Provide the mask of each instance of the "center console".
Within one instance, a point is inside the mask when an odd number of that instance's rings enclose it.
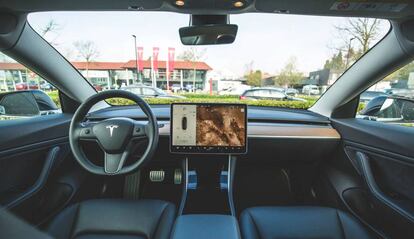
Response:
[[[172,232],[172,239],[191,239],[195,238],[200,239],[209,239],[213,238],[218,239],[241,239],[238,223],[235,217],[231,216],[224,215],[204,214],[197,214],[195,215],[183,215],[178,217],[175,224],[174,228]]]
[[[194,155],[186,157],[185,162],[184,184],[185,186],[179,211],[179,214],[194,214],[207,213],[235,215],[235,211],[233,201],[233,178],[236,160],[236,156],[227,156],[223,155],[219,156],[199,155]]]
[[[243,104],[215,104],[207,103],[203,104],[175,103],[171,105],[170,152],[182,155],[185,163],[184,178],[184,188],[179,210],[179,216],[175,225],[172,238],[184,239],[189,238],[217,238],[236,239],[241,238],[234,208],[232,188],[237,155],[247,153],[247,106]]]

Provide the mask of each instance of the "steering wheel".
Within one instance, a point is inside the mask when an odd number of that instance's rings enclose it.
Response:
[[[87,99],[77,110],[74,115],[71,122],[69,132],[69,141],[71,149],[75,158],[83,168],[92,173],[102,175],[116,175],[128,173],[135,170],[141,165],[152,157],[157,147],[159,138],[158,125],[157,121],[149,105],[140,97],[130,92],[119,90],[108,90],[96,94]],[[148,119],[148,123],[137,121],[130,118],[120,117],[110,118],[97,122],[85,121],[85,117],[93,105],[103,100],[115,97],[128,99],[134,101],[142,110],[146,115]],[[86,156],[80,145],[82,140],[97,141],[99,146],[104,152],[104,167],[93,164]],[[135,162],[130,165],[124,167],[125,162],[143,140],[148,140],[148,145],[142,156]]]

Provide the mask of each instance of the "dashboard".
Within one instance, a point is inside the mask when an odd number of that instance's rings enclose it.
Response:
[[[336,149],[340,142],[342,136],[332,126],[329,118],[317,114],[306,110],[276,108],[247,106],[246,119],[246,129],[245,133],[246,141],[246,154],[240,155],[239,157],[258,161],[263,160],[279,160],[277,161],[290,160],[315,161],[327,154]],[[171,120],[171,105],[151,105],[152,110],[158,121],[160,139],[156,157],[163,160],[180,157],[174,150],[170,150],[172,143],[171,127],[175,120]],[[96,121],[114,117],[126,117],[141,121],[146,121],[146,116],[137,106],[124,106],[120,107],[111,107],[90,113],[87,117],[90,121]],[[213,153],[220,154],[211,149]],[[183,153],[192,154],[187,151]]]
[[[286,109],[281,108],[259,107],[247,106],[247,138],[308,138],[341,140],[341,135],[331,125],[329,118],[317,114],[306,110]],[[115,117],[125,117],[132,118],[136,120],[146,120],[146,116],[137,106],[124,106],[120,107],[111,107],[88,114],[87,118],[92,121]],[[151,107],[160,125],[159,130],[161,136],[170,136],[170,125],[171,105],[152,105]]]

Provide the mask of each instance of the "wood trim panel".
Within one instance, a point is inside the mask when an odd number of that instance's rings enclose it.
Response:
[[[311,125],[301,124],[295,124],[273,123],[248,123],[248,138],[298,138],[333,139],[337,140],[341,139],[341,137],[337,130],[336,130],[330,126]],[[163,125],[159,129],[159,134],[162,136],[170,136],[170,122],[158,122]]]

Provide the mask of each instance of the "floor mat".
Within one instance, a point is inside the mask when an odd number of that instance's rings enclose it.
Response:
[[[133,186],[131,185],[131,192],[126,194],[135,198],[144,199],[155,199],[167,201],[171,202],[175,204],[177,208],[179,207],[181,200],[184,183],[182,179],[180,183],[177,183],[177,178],[175,178],[175,174],[177,170],[181,170],[181,166],[180,162],[174,162],[168,163],[164,162],[159,164],[154,163],[140,170],[139,181],[135,177],[135,182]],[[150,178],[150,171],[163,171],[163,177],[162,181],[152,181]],[[138,185],[139,189],[135,189]]]
[[[236,211],[238,215],[245,209],[251,207],[258,206],[289,205],[293,203],[295,198],[293,192],[288,169],[269,164],[261,164],[254,165],[241,163],[238,161],[235,175],[234,186],[234,200]]]

